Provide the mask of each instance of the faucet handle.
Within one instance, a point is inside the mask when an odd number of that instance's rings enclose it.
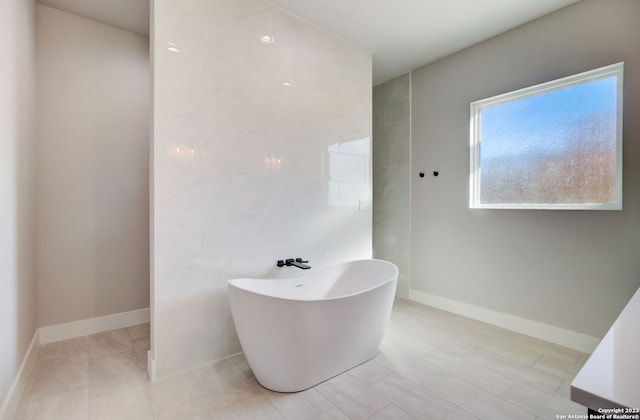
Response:
[[[278,260],[276,265],[278,266],[276,267],[281,267],[285,266],[285,261],[281,260]]]
[[[310,262],[308,260],[304,260],[301,258],[296,258],[295,261],[299,263],[306,263]]]

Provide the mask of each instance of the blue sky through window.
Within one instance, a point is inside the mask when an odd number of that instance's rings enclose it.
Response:
[[[485,160],[500,159],[516,159],[528,156],[542,157],[556,155],[565,151],[567,138],[572,135],[576,125],[595,116],[605,117],[615,127],[617,100],[617,78],[613,76],[559,89],[482,108],[481,113],[480,138],[480,152],[481,168]]]

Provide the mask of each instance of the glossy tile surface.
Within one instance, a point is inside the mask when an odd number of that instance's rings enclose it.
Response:
[[[371,126],[371,54],[260,0],[154,0],[154,141],[153,174],[154,278],[152,351],[158,379],[241,351],[229,309],[226,282],[230,278],[292,276],[300,273],[299,268],[275,268],[278,259],[302,257],[315,269],[346,260],[371,258],[372,225]]]
[[[123,331],[127,332],[132,344],[118,353],[104,355],[104,346],[94,347],[95,354],[88,343],[108,341],[101,335],[49,344],[40,348],[38,364],[31,376],[15,419],[148,419],[163,420],[220,419],[273,420],[416,419],[506,419],[555,420],[557,415],[586,414],[586,408],[569,401],[568,390],[572,372],[582,366],[587,355],[578,352],[405,300],[396,298],[389,328],[379,353],[375,358],[313,388],[297,393],[286,394],[269,391],[257,383],[242,354],[208,364],[153,382],[147,381],[143,368],[130,361],[137,342],[144,339],[144,327],[132,327],[107,336],[119,338],[118,343],[125,341]],[[499,347],[508,348],[508,352],[496,352]]]

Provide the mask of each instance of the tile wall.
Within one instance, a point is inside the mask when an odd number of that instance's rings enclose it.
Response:
[[[397,295],[408,298],[409,288],[411,240],[410,185],[410,141],[411,137],[410,124],[410,73],[373,87],[373,174],[374,179],[373,220],[373,237],[374,257],[387,260],[396,264],[400,270]]]
[[[152,266],[152,358],[157,376],[164,376],[241,351],[233,326],[227,295],[227,279],[238,277],[274,277],[303,274],[298,268],[275,268],[276,259],[304,257],[314,269],[341,261],[372,257],[371,124],[371,54],[258,0],[155,0],[153,7],[154,120]]]

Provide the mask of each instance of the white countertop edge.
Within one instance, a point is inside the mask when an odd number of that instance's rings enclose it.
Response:
[[[636,409],[640,408],[640,351],[640,327],[638,326],[640,318],[640,289],[638,289],[631,298],[616,320],[572,382],[570,388],[570,394],[571,400],[596,411],[600,408],[629,408]],[[620,337],[624,337],[624,342],[620,342]]]

